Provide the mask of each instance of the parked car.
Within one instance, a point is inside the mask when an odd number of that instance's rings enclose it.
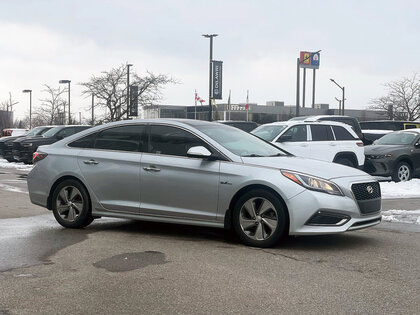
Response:
[[[256,122],[252,121],[240,121],[228,120],[226,121],[216,121],[219,123],[223,123],[221,124],[232,126],[244,131],[249,132],[258,127],[258,125]]]
[[[9,128],[8,128],[4,129],[2,131],[1,137],[18,136],[26,134],[28,131],[28,129]]]
[[[18,138],[11,141],[11,144],[8,149],[5,153],[5,157],[7,156],[8,159],[15,161],[20,162],[21,160],[19,156],[19,152],[20,144],[22,141],[31,140],[42,138],[45,133],[51,129],[56,127],[58,126],[40,126],[33,129],[34,131],[33,133],[29,133],[24,136]],[[21,161],[27,163],[27,161],[25,160]]]
[[[33,154],[39,146],[44,145],[49,145],[81,131],[89,128],[92,126],[80,125],[64,125],[55,127],[49,130],[40,138],[29,139],[25,139],[20,142],[14,143],[13,149],[15,158],[22,162],[29,164],[32,163]]]
[[[36,136],[40,135],[46,131],[45,127],[36,127],[24,134],[17,136],[11,136],[5,137],[0,139],[0,157],[4,158],[10,162],[14,162],[17,160],[14,160],[12,152],[13,146],[13,141],[19,139],[21,139],[27,137]]]
[[[420,175],[420,129],[409,129],[411,130],[397,131],[390,133],[375,141],[373,145],[367,146],[365,148],[366,161],[365,166],[365,171],[376,176],[392,176],[392,180],[397,182],[410,180],[412,177]]]
[[[366,121],[360,122],[360,127],[361,125],[362,130],[387,130],[394,131],[410,129],[420,128],[420,122],[410,121],[406,121],[386,120],[379,120],[375,121]]]
[[[271,246],[285,235],[318,234],[338,233],[373,226],[381,221],[380,207],[381,199],[379,184],[375,179],[360,170],[326,162],[294,157],[273,145],[239,129],[216,123],[194,120],[174,120],[157,119],[121,121],[95,127],[48,146],[40,146],[34,156],[34,167],[27,177],[30,198],[33,203],[52,210],[56,219],[62,226],[70,228],[81,228],[90,224],[95,217],[114,217],[222,228],[233,228],[245,244],[264,247]]]
[[[364,163],[364,153],[363,142],[360,140],[355,132],[349,125],[338,122],[330,121],[311,121],[289,120],[289,121],[266,124],[254,129],[251,133],[297,156],[310,158],[337,163],[353,167],[363,167]]]
[[[310,122],[313,121],[334,121],[344,123],[352,127],[359,139],[364,140],[362,129],[360,125],[358,120],[354,117],[341,115],[318,115],[316,116],[301,116],[290,119],[290,121],[302,120]]]

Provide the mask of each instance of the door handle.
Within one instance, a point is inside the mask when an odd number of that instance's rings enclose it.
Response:
[[[84,160],[83,163],[89,165],[96,165],[100,162],[98,162],[92,159],[90,160]]]
[[[142,168],[146,171],[154,172],[158,172],[161,170],[155,166],[150,166],[148,167],[144,167]]]

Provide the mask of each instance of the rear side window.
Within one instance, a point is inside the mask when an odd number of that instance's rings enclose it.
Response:
[[[349,132],[344,128],[340,126],[332,126],[335,136],[336,140],[355,140],[358,138],[353,137],[350,132]]]
[[[211,151],[208,145],[202,140],[196,136],[182,129],[170,126],[152,125],[150,133],[150,152],[156,154],[160,154],[187,157],[187,152],[191,147],[198,146],[203,146]]]
[[[71,144],[68,144],[69,147],[84,148],[93,148],[95,138],[97,134],[98,133],[94,133],[89,135],[88,135],[70,143]]]
[[[334,138],[330,126],[326,125],[311,125],[312,141],[330,141],[334,140]]]
[[[123,126],[106,129],[98,133],[96,137],[94,147],[95,149],[114,150],[118,151],[143,152],[146,148],[147,141],[146,130],[146,125],[130,125],[128,126]]]

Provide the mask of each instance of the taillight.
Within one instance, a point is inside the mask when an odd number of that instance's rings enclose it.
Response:
[[[32,161],[34,164],[39,161],[43,160],[47,155],[49,154],[40,152],[36,151],[38,152],[33,153],[33,157]]]
[[[356,143],[359,147],[363,147],[364,146],[363,142],[358,142]]]

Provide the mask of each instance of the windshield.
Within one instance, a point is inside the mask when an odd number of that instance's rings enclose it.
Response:
[[[51,137],[55,135],[57,133],[63,128],[61,127],[54,127],[43,134],[44,137]]]
[[[407,145],[412,143],[416,137],[417,135],[416,133],[402,132],[395,132],[397,133],[392,133],[385,135],[379,139],[374,143],[377,145]]]
[[[196,128],[217,142],[232,153],[242,157],[251,157],[284,156],[287,154],[280,149],[248,133],[233,127],[218,125],[211,126],[207,125],[203,125],[201,126],[196,126]]]
[[[274,140],[287,126],[288,125],[264,125],[252,130],[254,131],[250,132],[258,137],[270,142]]]
[[[37,135],[42,131],[42,127],[36,127],[34,128],[27,133],[26,132],[26,136],[33,136]]]

